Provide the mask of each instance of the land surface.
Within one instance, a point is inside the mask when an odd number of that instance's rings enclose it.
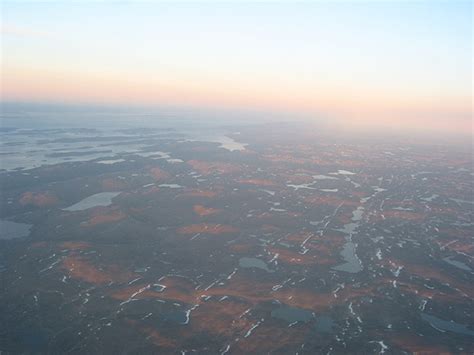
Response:
[[[474,208],[473,163],[472,152],[453,146],[406,140],[369,140],[331,137],[312,129],[275,124],[228,129],[224,137],[212,140],[188,139],[177,132],[159,129],[102,131],[96,129],[6,130],[2,132],[1,212],[0,275],[0,351],[16,353],[246,353],[323,354],[370,353],[469,354],[474,352]]]

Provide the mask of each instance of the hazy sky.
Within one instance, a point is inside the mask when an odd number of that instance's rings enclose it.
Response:
[[[330,1],[261,3],[241,1],[218,3],[136,1],[118,2],[54,1],[2,1],[2,98],[6,101],[53,101],[83,103],[194,105],[212,107],[246,107],[301,112],[332,117],[338,122],[347,126],[420,128],[453,132],[472,132],[472,6],[471,1]]]

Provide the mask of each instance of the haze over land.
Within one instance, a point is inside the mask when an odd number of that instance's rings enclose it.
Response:
[[[331,1],[262,3],[244,2],[204,3],[117,1],[3,2],[0,134],[0,354],[316,354],[474,354],[474,164],[471,109],[472,89],[472,3],[460,1],[354,2]]]

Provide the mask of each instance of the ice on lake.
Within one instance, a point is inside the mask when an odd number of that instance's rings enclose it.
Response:
[[[108,206],[112,203],[112,199],[120,194],[122,192],[103,192],[101,193],[95,194],[84,199],[75,204],[74,204],[62,210],[69,211],[80,211],[95,207],[102,206]]]

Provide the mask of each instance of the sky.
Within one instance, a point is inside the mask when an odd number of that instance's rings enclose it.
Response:
[[[166,2],[154,1],[14,1],[4,0],[1,11],[1,95],[2,101],[123,105],[177,105],[214,108],[245,108],[302,114],[310,118],[326,117],[338,125],[351,128],[376,128],[461,134],[472,133],[472,1],[279,1]]]

